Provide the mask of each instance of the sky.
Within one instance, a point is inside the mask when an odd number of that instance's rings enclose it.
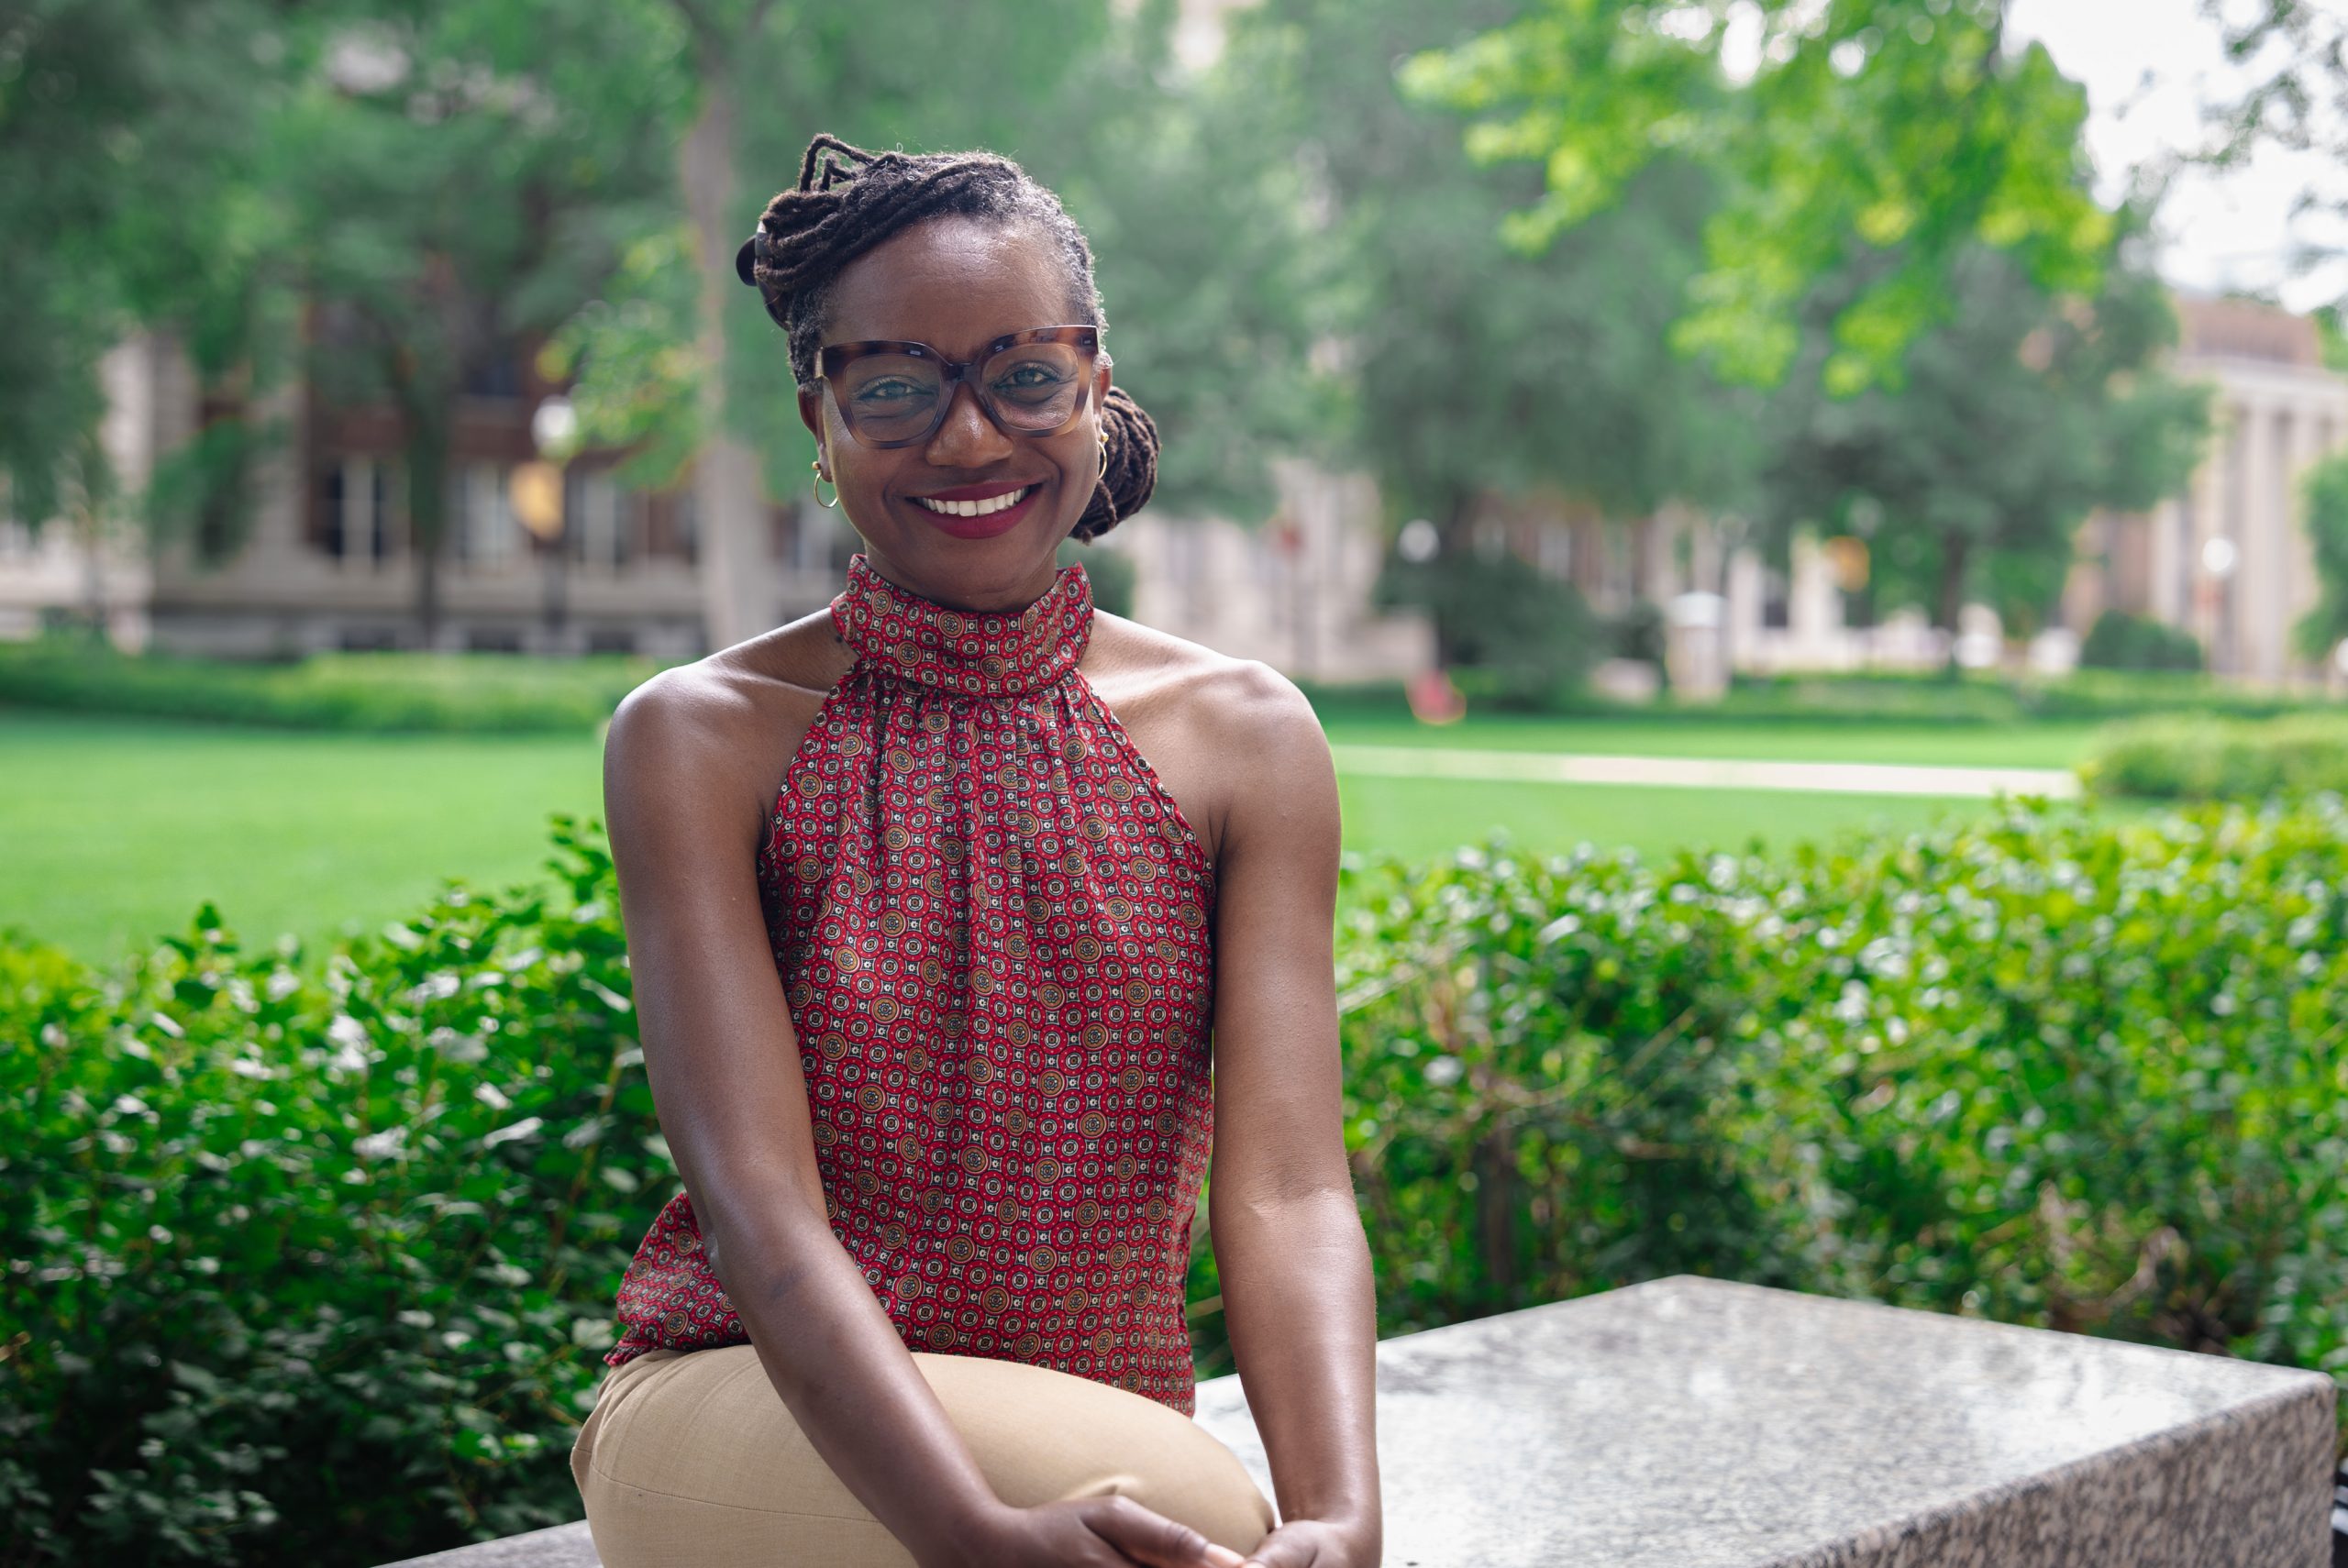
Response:
[[[2210,138],[2203,108],[2237,92],[2245,80],[2223,57],[2218,24],[2203,17],[2201,0],[2013,0],[2008,17],[2009,33],[2043,42],[2063,72],[2086,86],[2089,102],[2088,138],[2104,199],[2114,202],[2127,188],[2132,171],[2167,154],[2195,151]],[[2328,215],[2290,213],[2301,193],[2312,189],[2348,197],[2348,172],[2320,156],[2268,146],[2243,166],[2224,170],[2195,169],[2178,174],[2160,212],[2161,271],[2176,285],[2210,291],[2235,289],[2271,294],[2297,311],[2340,301],[2348,293],[2348,224]],[[2331,257],[2310,272],[2292,267],[2294,250],[2310,245],[2329,251]],[[2348,0],[2318,0],[2322,9],[2348,17]]]

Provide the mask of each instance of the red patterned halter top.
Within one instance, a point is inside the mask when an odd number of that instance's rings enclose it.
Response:
[[[770,939],[798,1037],[831,1224],[912,1350],[1022,1361],[1109,1383],[1193,1414],[1193,1372],[1185,1310],[1191,1225],[1213,1135],[1210,1058],[1214,868],[1169,794],[1077,667],[1092,626],[1091,586],[1072,564],[1024,612],[958,613],[888,582],[858,554],[830,617],[859,660],[831,691],[788,767],[757,867]],[[644,1237],[618,1292],[623,1337],[604,1361],[617,1366],[647,1350],[747,1343],[747,1333],[707,1262],[689,1196],[680,1191]]]

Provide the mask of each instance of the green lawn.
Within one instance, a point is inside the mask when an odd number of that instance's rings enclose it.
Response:
[[[2096,725],[2050,723],[2010,725],[1773,722],[1673,719],[1477,716],[1448,726],[1425,725],[1405,717],[1386,718],[1337,712],[1324,721],[1332,743],[1656,756],[2055,768],[2073,767],[2084,755]]]
[[[1440,855],[1499,827],[1516,846],[1537,851],[1564,851],[1583,841],[1603,847],[1627,846],[1652,859],[1683,847],[1744,849],[1752,838],[1775,850],[1805,839],[1828,839],[1845,828],[1878,828],[1903,833],[1930,825],[1948,816],[1967,817],[1992,810],[1988,801],[1766,790],[1468,781],[1441,779],[1340,778],[1346,845],[1352,850],[1390,852],[1410,860]]]
[[[535,878],[548,851],[548,813],[601,814],[600,744],[593,734],[518,736],[372,735],[69,716],[0,710],[0,926],[13,925],[95,960],[183,929],[204,899],[214,899],[230,927],[249,945],[288,931],[320,938],[348,924],[371,929],[421,904],[449,873],[486,888]]]
[[[374,928],[415,908],[449,875],[491,889],[539,875],[548,813],[600,814],[600,745],[594,735],[370,735],[0,711],[0,922],[99,961],[182,929],[206,897],[247,943]],[[1739,848],[1756,835],[1773,848],[1868,823],[1904,831],[1986,802],[1788,792],[1349,778],[1342,781],[1347,848],[1424,858],[1504,827],[1518,845],[1537,850],[1624,845],[1654,856],[1685,845]],[[1333,741],[1678,756],[2062,766],[2074,759],[2086,732],[2052,726],[2009,729],[1483,719],[1444,729],[1339,717],[1330,724]]]

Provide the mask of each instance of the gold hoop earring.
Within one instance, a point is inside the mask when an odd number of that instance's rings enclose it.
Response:
[[[1100,446],[1101,451],[1100,469],[1096,479],[1096,489],[1104,484],[1110,441],[1109,434],[1105,427],[1102,430]]]
[[[826,509],[831,509],[836,506],[839,498],[836,482],[834,497],[829,501],[825,501],[821,495],[820,487],[822,483],[826,482],[821,473],[820,458],[811,461],[811,467],[814,471],[814,477],[811,483],[811,489],[818,505]]]

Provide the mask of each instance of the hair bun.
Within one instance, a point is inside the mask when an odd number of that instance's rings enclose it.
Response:
[[[1107,448],[1102,475],[1083,514],[1071,534],[1079,541],[1090,541],[1145,507],[1154,491],[1160,443],[1155,421],[1123,388],[1113,385],[1102,403],[1102,416]]]

